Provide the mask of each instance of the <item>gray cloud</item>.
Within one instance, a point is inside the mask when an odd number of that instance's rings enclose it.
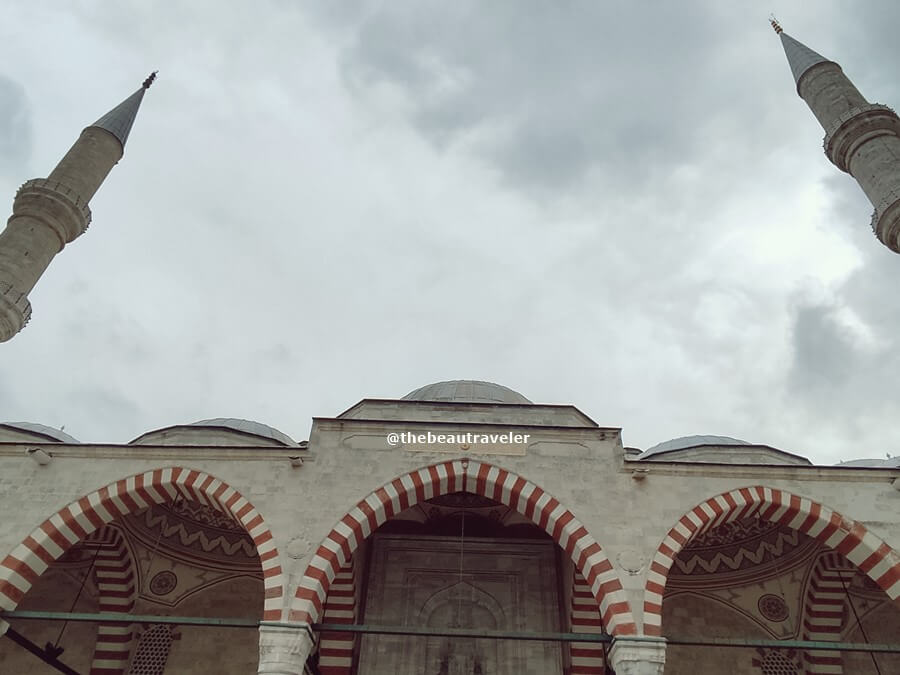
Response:
[[[25,90],[22,85],[6,76],[0,74],[0,173],[13,174],[20,173],[23,165],[27,165],[31,156],[33,142],[32,135],[32,115]]]
[[[552,6],[535,3],[498,3],[486,11],[481,3],[391,3],[365,15],[342,57],[344,77],[353,91],[362,94],[386,85],[398,88],[406,98],[413,124],[437,147],[465,144],[497,166],[510,183],[526,189],[560,190],[578,184],[591,169],[598,169],[606,180],[644,181],[688,159],[710,121],[720,114],[704,82],[717,65],[703,58],[725,37],[713,31],[709,16],[662,6],[649,17],[639,8],[619,7],[614,28],[605,5]],[[703,33],[703,44],[685,37]],[[746,96],[739,103],[754,101]]]
[[[36,103],[34,172],[15,161],[17,179],[47,173],[81,128],[129,93],[150,66],[162,73],[145,101],[124,157],[94,200],[92,229],[58,256],[31,296],[36,316],[24,333],[0,347],[0,406],[3,416],[68,426],[83,440],[126,441],[151,428],[223,415],[256,418],[304,438],[312,415],[336,414],[364,396],[399,396],[429,381],[465,377],[499,381],[538,401],[577,404],[601,423],[624,427],[626,442],[643,447],[680,434],[712,432],[765,442],[824,461],[853,457],[856,443],[900,445],[887,421],[900,412],[890,389],[898,368],[890,348],[898,326],[896,261],[868,232],[869,206],[852,180],[828,165],[821,152],[821,130],[796,94],[780,46],[756,7],[721,9],[721,3],[699,2],[647,9],[637,3],[381,3],[348,1],[323,3],[274,2],[230,8],[202,2],[157,13],[136,2],[119,2],[113,11],[83,4],[71,10],[65,32],[36,3],[15,5],[11,23],[33,26],[33,33],[0,43],[0,54]],[[871,38],[898,13],[896,2],[854,8],[824,1],[812,16],[786,4],[778,16],[794,35],[841,63],[876,99],[900,105],[891,77],[897,41]],[[9,198],[17,185],[0,177]]]
[[[791,377],[795,392],[818,403],[831,402],[830,408],[838,407],[844,389],[853,372],[859,365],[860,358],[854,347],[851,331],[839,323],[834,315],[834,308],[827,305],[804,304],[798,308],[794,317],[793,336],[794,356]]]

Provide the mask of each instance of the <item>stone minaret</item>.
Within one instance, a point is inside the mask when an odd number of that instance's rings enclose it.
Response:
[[[875,234],[880,241],[894,252],[900,253],[900,120],[893,110],[883,105],[869,103],[844,74],[840,66],[813,51],[784,32],[774,19],[772,24],[780,38],[796,83],[798,93],[805,101],[825,131],[824,150],[830,161],[855,178],[875,208],[871,223]]]
[[[15,196],[12,215],[0,237],[0,342],[9,340],[21,330],[31,317],[31,306],[27,297],[56,254],[86,230],[92,218],[88,203],[113,167],[123,155],[124,147],[145,92],[155,79],[155,73],[149,76],[137,91],[86,129],[48,177],[30,180],[23,184]]]

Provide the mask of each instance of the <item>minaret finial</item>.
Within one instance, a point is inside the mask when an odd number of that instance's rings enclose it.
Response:
[[[773,13],[770,17],[770,22],[776,34],[780,35],[784,31],[774,15]]]
[[[149,89],[152,84],[155,80],[157,76],[158,70],[155,70],[146,78],[142,84],[143,89]]]

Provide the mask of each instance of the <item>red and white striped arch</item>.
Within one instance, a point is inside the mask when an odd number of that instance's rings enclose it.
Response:
[[[572,631],[576,633],[600,634],[604,631],[600,615],[589,585],[582,575],[576,569],[573,576],[573,582],[571,608],[571,623]],[[569,646],[571,664],[570,675],[591,675],[607,672],[604,645],[600,643],[586,642],[571,642]]]
[[[518,511],[548,533],[571,558],[590,586],[594,600],[598,603],[604,626],[615,635],[631,635],[637,632],[632,612],[617,574],[601,547],[569,510],[540,487],[513,473],[493,465],[473,460],[461,459],[431,465],[394,479],[371,493],[344,516],[318,547],[295,594],[289,616],[291,621],[313,623],[319,620],[330,585],[360,543],[391,517],[421,502],[441,495],[463,491],[490,498]]]
[[[239,492],[221,480],[203,472],[181,467],[169,467],[146,472],[118,480],[67,505],[42,523],[0,563],[0,609],[13,611],[27,592],[49,565],[73,545],[117,518],[140,511],[150,505],[172,502],[180,497],[192,500],[225,513],[241,524],[254,541],[261,563],[265,587],[264,620],[280,620],[283,601],[283,576],[272,534],[260,514]]]
[[[840,641],[847,612],[846,608],[848,600],[845,588],[849,586],[857,570],[841,554],[831,551],[823,554],[817,558],[810,575],[804,601],[803,640],[830,642]],[[843,661],[841,652],[835,651],[808,650],[804,655],[805,675],[843,675]]]
[[[356,593],[353,560],[343,566],[331,585],[324,608],[324,623],[333,624],[354,624],[356,616]],[[353,655],[356,634],[347,633],[321,632],[319,644],[319,674],[324,675],[351,675]]]
[[[100,612],[130,613],[135,608],[137,573],[133,559],[122,534],[114,527],[106,526],[86,537],[86,544],[96,548],[94,571],[98,592],[98,608]],[[129,664],[133,633],[132,625],[126,624],[100,623],[97,630],[97,637],[89,675],[123,675]]]
[[[708,499],[684,515],[669,532],[660,545],[651,564],[645,588],[644,617],[644,634],[656,636],[661,635],[662,600],[668,573],[676,556],[692,538],[724,523],[754,517],[787,526],[811,537],[843,555],[878,584],[895,603],[900,603],[900,554],[862,525],[810,499],[784,491],[761,486],[739,488]]]

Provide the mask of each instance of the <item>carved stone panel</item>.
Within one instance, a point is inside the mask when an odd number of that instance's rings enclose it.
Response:
[[[446,627],[517,631],[559,631],[560,615],[555,552],[553,542],[480,538],[462,542],[448,537],[416,537],[390,535],[375,537],[363,622],[367,624],[442,628]],[[563,672],[559,646],[553,643],[491,639],[365,635],[361,644],[359,675],[544,675]]]

